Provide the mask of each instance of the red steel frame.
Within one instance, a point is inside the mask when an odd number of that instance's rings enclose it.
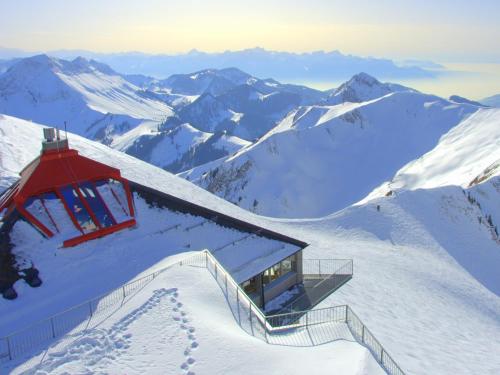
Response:
[[[78,155],[78,151],[67,148],[60,150],[43,151],[40,157],[31,162],[21,173],[21,178],[5,195],[0,198],[0,209],[8,208],[7,214],[15,209],[47,237],[51,237],[55,234],[24,207],[26,200],[33,196],[39,196],[45,193],[55,193],[56,197],[61,201],[72,222],[81,235],[64,241],[63,246],[68,247],[118,231],[122,229],[136,225],[135,213],[131,191],[127,180],[121,177],[119,170]],[[118,224],[107,205],[95,186],[95,181],[112,179],[121,182],[125,191],[129,213],[125,213],[132,218]],[[68,205],[60,190],[64,186],[71,186],[76,192],[83,205],[98,229],[89,233],[85,233]],[[113,225],[108,227],[103,227],[81,191],[79,184],[87,181],[92,186],[96,196],[112,219]],[[58,233],[59,228],[40,196],[43,206]],[[68,168],[70,173],[60,173]]]
[[[94,181],[90,181],[92,182],[89,182],[94,192],[103,206],[104,206],[107,213],[110,217],[114,225],[118,224],[118,223],[114,217],[114,216],[105,203],[105,202],[98,190],[96,185]]]
[[[84,234],[84,232],[77,220],[72,211],[68,206],[66,201],[61,193],[59,188],[56,188],[55,191],[57,196],[62,203],[71,220],[77,229],[83,234]]]
[[[98,220],[90,206],[79,190],[79,186],[72,184],[71,186],[77,193],[82,203],[92,219],[99,229],[88,233],[84,232],[60,191],[60,187],[53,190],[58,198],[62,203],[66,211],[74,225],[83,235],[63,241],[63,247],[69,247],[74,246],[86,241],[104,236],[126,228],[131,227],[136,225],[136,221],[133,217],[135,215],[129,187],[127,180],[121,179],[117,180],[123,184],[126,192],[129,209],[133,215],[126,214],[132,218],[121,223],[117,223],[96,188],[97,193],[103,205],[112,218],[115,224],[109,227],[103,227]],[[16,207],[21,214],[32,223],[44,234],[48,237],[55,235],[41,222],[24,208],[24,199],[23,202],[16,202]],[[53,220],[49,210],[46,209],[51,220]],[[95,181],[88,181],[94,186]]]
[[[80,200],[85,208],[88,212],[92,220],[97,225],[99,229],[103,229],[101,224],[95,215],[93,211],[83,195],[80,190],[79,186],[76,184],[72,184],[73,189],[75,190]]]
[[[57,232],[60,232],[58,227],[50,212],[47,208],[45,204],[45,202],[43,198],[40,198],[41,203],[50,220],[54,226]]]

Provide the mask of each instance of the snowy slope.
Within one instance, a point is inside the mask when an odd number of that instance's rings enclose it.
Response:
[[[187,181],[150,164],[101,144],[89,140],[80,136],[69,133],[70,146],[80,151],[82,155],[107,164],[121,170],[123,176],[128,179],[168,193],[229,215],[243,218],[247,221],[255,221],[256,216],[226,201]],[[15,178],[25,165],[39,155],[43,137],[41,125],[9,116],[2,115],[0,119],[0,128],[2,132],[0,154],[0,164],[8,167],[1,170],[2,179],[7,178],[11,179]]]
[[[341,339],[311,347],[306,340],[290,337],[289,342],[295,341],[296,345],[269,345],[258,339],[251,337],[238,326],[219,287],[209,273],[204,269],[185,267],[177,267],[163,274],[108,318],[96,318],[83,337],[76,332],[53,345],[41,364],[41,354],[25,362],[20,361],[3,366],[14,374],[36,371],[54,374],[104,373],[151,374],[201,373],[210,374],[260,374],[264,373],[311,374],[323,374],[325,366],[336,373],[348,375],[371,375],[384,373],[368,350],[355,342],[343,325],[324,327],[323,332],[336,329]],[[317,340],[321,338],[321,331],[311,332]],[[299,364],[289,359],[297,357],[301,359]]]
[[[281,220],[259,217],[230,204],[187,182],[148,164],[76,136],[70,136],[70,143],[85,155],[120,168],[127,178],[229,214],[282,232],[311,243],[305,253],[307,258],[354,258],[355,276],[349,283],[322,302],[320,307],[345,303],[351,305],[407,374],[496,374],[500,368],[499,357],[494,355],[500,345],[500,307],[498,271],[500,267],[499,245],[486,218],[490,214],[498,227],[500,194],[498,177],[491,176],[464,191],[458,187],[440,187],[428,190],[403,191],[349,208],[325,218],[310,220]],[[16,285],[21,297],[14,301],[0,300],[1,316],[11,319],[21,311],[19,306],[37,306],[65,296],[52,292],[58,288],[81,288],[79,293],[66,296],[70,304],[72,298],[86,298],[100,288],[111,287],[150,268],[164,266],[179,249],[162,251],[164,243],[161,238],[133,236],[134,231],[126,231],[74,248],[71,252],[56,250],[45,260],[47,267],[55,262],[74,264],[59,281],[55,276],[38,290]],[[201,334],[196,338],[201,351],[193,353],[197,368],[225,372],[218,363],[226,364],[228,373],[242,371],[237,363],[249,359],[240,353],[265,353],[262,361],[247,361],[246,371],[262,372],[261,364],[277,363],[281,366],[307,364],[312,369],[325,369],[331,358],[348,358],[351,365],[356,366],[357,348],[348,353],[334,344],[335,353],[326,352],[331,344],[294,351],[290,348],[271,349],[231,328],[229,320],[205,312],[216,308],[225,317],[230,312],[216,302],[223,299],[205,286],[207,299],[202,301],[192,277],[188,278],[194,289],[187,288],[181,275],[170,278],[172,284],[154,285],[154,289],[176,287],[192,323]],[[147,362],[153,372],[160,366],[180,365],[186,359],[181,352],[170,350],[155,338],[171,337],[174,346],[182,336],[169,324],[156,313],[156,304],[140,319],[128,309],[123,311],[131,325],[118,324],[120,315],[102,328],[131,328],[123,335],[117,330],[91,333],[88,340],[77,341],[59,356],[49,354],[46,370],[77,372],[87,365],[96,371],[116,372],[123,368],[133,372],[132,365],[143,371]],[[34,124],[4,116],[0,123],[3,132],[0,160],[11,168],[10,176],[23,167],[23,161],[14,159],[24,151],[26,161],[38,154],[40,128]],[[162,357],[142,354],[141,343],[145,342],[141,332],[145,332],[149,343],[163,353]],[[139,215],[138,220],[158,225],[156,216]],[[205,327],[221,327],[229,336],[217,336]],[[115,337],[127,344],[120,356],[116,350]],[[152,290],[140,296],[143,302],[130,308],[138,308],[152,296]],[[109,353],[99,364],[91,363],[100,353]],[[291,355],[295,360],[289,363],[279,353],[286,350],[288,361]],[[85,272],[94,275],[83,283],[81,277]],[[140,225],[136,231],[147,232],[149,225]],[[25,238],[27,247],[35,238]],[[126,256],[130,262],[116,262]],[[104,272],[95,272],[96,263]],[[154,336],[150,327],[161,333]],[[375,369],[367,367],[366,371],[371,374]],[[203,354],[203,347],[212,349]],[[116,248],[109,246],[117,240]],[[102,266],[96,259],[105,261]],[[33,367],[33,361],[25,363]],[[233,351],[233,346],[242,350]]]
[[[162,102],[138,95],[139,88],[131,84],[105,65],[79,58],[72,61],[61,60],[43,55],[22,59],[0,76],[0,113],[6,114],[63,128],[65,120],[71,131],[93,139],[106,140],[115,133],[122,134],[146,120],[161,120],[173,114],[171,108]]]
[[[192,103],[186,106],[178,113],[181,120],[192,124],[196,127],[205,131],[226,131],[230,134],[249,141],[259,138],[271,129],[290,111],[298,107],[301,100],[299,94],[275,92],[268,94],[264,94],[251,86],[244,84],[233,88],[227,92],[216,97],[205,93]]]
[[[390,181],[386,182],[372,192],[366,199],[384,195],[392,190],[405,189],[433,188],[441,186],[454,185],[466,187],[472,184],[477,177],[489,169],[489,175],[500,174],[500,109],[481,109],[452,129],[441,138],[435,148],[401,168]]]
[[[111,147],[124,151],[128,154],[172,172],[180,172],[234,153],[250,143],[236,137],[228,135],[224,132],[212,133],[201,131],[187,123],[183,123],[177,126],[159,131],[156,123],[151,126],[140,126],[118,138],[112,143]]]
[[[362,199],[381,183],[388,180],[405,164],[429,151],[437,144],[440,137],[469,115],[476,111],[478,107],[466,104],[458,104],[433,96],[410,91],[392,93],[380,98],[360,103],[344,103],[333,106],[316,106],[302,107],[292,112],[276,127],[255,144],[243,149],[234,156],[228,157],[210,165],[198,167],[181,175],[214,193],[243,207],[268,216],[291,217],[314,217],[328,214]]]
[[[480,102],[485,105],[486,105],[494,107],[500,107],[500,94],[496,95],[494,95],[490,97],[482,99]]]
[[[175,107],[176,114],[160,125],[161,129],[175,132],[182,131],[178,126],[186,123],[199,132],[216,134],[216,137],[205,138],[202,142],[196,141],[201,138],[196,136],[191,144],[177,143],[176,139],[168,136],[163,132],[150,132],[151,127],[147,124],[135,128],[120,136],[115,137],[111,146],[170,171],[177,173],[228,155],[260,137],[271,129],[290,111],[305,103],[315,103],[321,101],[326,97],[325,93],[302,86],[283,84],[271,79],[261,80],[234,68],[220,69],[209,69],[188,74],[178,74],[161,81],[146,81],[147,89],[142,95],[165,101]],[[164,157],[152,157],[152,154],[166,155]],[[142,80],[135,76],[135,81],[144,81],[144,76]],[[166,136],[170,138],[171,142],[165,141]]]
[[[353,257],[355,266],[355,275],[351,282],[327,299],[321,306],[349,303],[392,354],[408,374],[496,374],[500,368],[500,358],[496,354],[500,346],[500,242],[493,237],[491,227],[485,223],[484,217],[488,212],[500,217],[500,181],[497,177],[469,190],[473,197],[480,199],[481,209],[467,198],[468,193],[457,187],[445,187],[428,190],[406,191],[391,197],[382,197],[359,206],[351,207],[325,218],[314,220],[295,220],[281,226],[298,236],[311,242],[308,257]],[[478,217],[484,218],[480,224]]]
[[[162,234],[162,230],[175,224],[197,223],[200,219],[171,214],[150,208],[139,198],[136,202],[139,227],[122,235],[106,237],[99,241],[80,246],[82,252],[60,252],[61,239],[56,236],[48,241],[43,239],[38,232],[24,222],[16,224],[12,238],[17,244],[17,258],[35,262],[50,287],[40,290],[31,289],[20,283],[18,293],[26,293],[33,297],[44,295],[37,306],[31,299],[21,299],[16,305],[16,314],[0,321],[0,337],[27,320],[35,321],[118,286],[146,270],[165,257],[179,252],[215,248],[242,237],[241,233],[224,228],[210,229],[210,224],[199,228],[196,235],[181,228],[178,232]],[[149,164],[100,144],[75,135],[69,135],[70,147],[77,149],[83,155],[119,168],[125,178],[229,215],[256,223],[262,223],[257,217],[225,201],[182,179]],[[0,170],[0,185],[5,187],[28,162],[39,155],[42,137],[41,126],[7,116],[1,116],[0,125],[2,132],[0,154],[1,165],[10,168]],[[261,243],[256,238],[247,244],[261,250],[276,248],[276,244]],[[5,310],[10,308],[9,302],[0,302],[0,315],[5,316]],[[115,270],[109,267],[119,258],[125,263]],[[96,274],[88,280],[88,274],[90,267]],[[73,282],[78,278],[87,280],[84,284]],[[46,258],[47,253],[57,254],[55,258]],[[59,289],[59,295],[53,296],[53,288]],[[217,236],[206,235],[211,232],[217,232]],[[137,252],[138,247],[149,254]],[[52,269],[59,269],[57,273],[51,274]],[[101,248],[106,248],[108,252],[102,252]],[[72,281],[68,281],[63,277],[69,277]]]

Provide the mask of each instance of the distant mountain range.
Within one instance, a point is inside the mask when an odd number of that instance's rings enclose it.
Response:
[[[455,102],[398,85],[382,83],[367,74],[362,73],[355,76],[330,94],[323,104],[301,106],[291,112],[274,128],[253,145],[242,149],[233,155],[182,173],[181,176],[234,203],[263,215],[285,217],[318,217],[342,209],[362,199],[379,185],[388,180],[404,165],[436,147],[441,137],[473,113],[483,107],[469,103]]]
[[[296,85],[284,84],[272,79],[261,80],[235,68],[207,69],[188,74],[175,74],[162,81],[145,75],[126,75],[118,73],[105,64],[79,57],[71,61],[43,55],[14,60],[0,76],[0,113],[6,114],[62,128],[67,124],[68,130],[111,146],[174,172],[179,172],[230,154],[262,136],[276,125],[288,112],[301,105],[317,103],[326,99],[328,93]]]
[[[149,54],[137,52],[111,53],[98,53],[80,50],[47,51],[49,55],[65,59],[72,59],[81,56],[108,64],[115,70],[127,74],[138,74],[164,78],[177,73],[190,73],[208,68],[219,69],[230,67],[236,67],[252,75],[265,78],[272,77],[279,80],[295,80],[310,81],[317,80],[333,82],[345,80],[357,73],[363,71],[375,76],[385,79],[420,78],[433,77],[439,74],[436,69],[441,67],[431,62],[407,61],[401,64],[397,64],[392,60],[379,58],[365,57],[343,54],[338,51],[320,51],[305,53],[282,52],[266,50],[262,48],[253,48],[236,51],[228,51],[217,53],[210,53],[194,50],[187,53],[171,55],[163,54]],[[0,59],[7,59],[15,57],[26,57],[33,54],[24,51],[0,48]]]
[[[442,136],[485,105],[457,96],[446,99],[421,93],[414,89],[393,83],[383,83],[366,73],[358,73],[337,88],[321,91],[298,85],[284,84],[272,79],[261,79],[236,68],[206,69],[184,74],[175,74],[165,79],[158,79],[145,75],[119,73],[101,62],[80,57],[70,61],[43,55],[14,60],[0,76],[0,113],[62,128],[66,122],[68,130],[105,144],[184,177],[234,203],[261,214],[286,217],[300,217],[324,215],[357,202],[383,183],[390,180],[403,166],[434,148]]]

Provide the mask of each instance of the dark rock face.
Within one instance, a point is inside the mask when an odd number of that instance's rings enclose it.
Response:
[[[32,267],[31,268],[23,270],[20,273],[24,275],[23,278],[31,287],[39,287],[42,283],[41,279],[39,277],[39,272],[36,268]]]
[[[3,297],[8,300],[12,300],[16,299],[18,295],[17,294],[13,287],[11,287],[7,289],[3,292]]]
[[[11,300],[17,298],[17,294],[13,286],[19,279],[23,279],[32,287],[38,287],[43,283],[39,277],[39,271],[33,266],[29,268],[20,270],[16,265],[16,260],[15,256],[12,252],[13,246],[10,240],[10,232],[13,226],[16,221],[22,219],[17,211],[13,211],[0,227],[0,294],[2,294],[5,299]]]

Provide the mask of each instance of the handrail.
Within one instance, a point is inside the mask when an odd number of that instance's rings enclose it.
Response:
[[[174,263],[149,274],[124,284],[119,287],[100,294],[94,298],[90,299],[54,314],[45,319],[41,319],[33,323],[22,329],[17,330],[11,333],[6,336],[0,337],[0,340],[5,340],[16,335],[24,332],[29,330],[29,329],[41,324],[41,323],[48,322],[52,319],[63,315],[71,311],[90,304],[99,300],[100,300],[113,293],[134,284],[149,278],[155,278],[156,276],[177,265],[180,265],[187,260],[181,260]],[[194,258],[200,254],[193,254],[190,258]]]
[[[326,308],[308,310],[289,313],[277,314],[269,316],[265,316],[262,312],[236,282],[229,273],[207,249],[206,257],[211,259],[221,270],[227,279],[229,279],[237,289],[245,298],[247,303],[254,307],[254,313],[261,321],[265,330],[266,340],[268,342],[267,335],[271,335],[275,332],[280,332],[285,330],[308,326],[312,324],[319,324],[324,323],[309,323],[308,314],[328,310],[335,311],[335,309],[345,309],[345,315],[343,320],[348,326],[354,337],[361,345],[365,345],[374,355],[376,360],[380,363],[382,367],[392,375],[405,375],[405,374],[380,343],[354,312],[349,305],[343,305]],[[282,326],[274,327],[267,321],[276,318],[285,318],[288,316],[296,316],[301,315],[306,316],[306,324],[296,323],[289,324]],[[360,342],[356,336],[354,330],[349,320],[349,313],[354,316],[362,327],[362,338]],[[380,348],[380,359],[374,354],[377,354],[374,348],[365,342],[365,332],[368,333]],[[250,309],[250,318],[252,313],[252,309]],[[345,267],[348,263],[339,268]],[[389,359],[390,363],[386,363]]]
[[[269,325],[264,314],[263,314],[261,310],[252,300],[240,286],[234,279],[231,275],[220,263],[208,250],[203,250],[207,258],[209,258],[217,265],[221,268],[225,275],[229,277],[229,279],[240,293],[244,296],[246,300],[250,305],[254,307],[255,311],[259,314],[257,314],[263,324]]]
[[[328,276],[326,277],[316,285],[316,287],[322,284],[331,279],[338,274],[339,271],[347,267],[352,265],[352,260],[349,262],[347,262],[343,265],[337,269],[332,273],[331,274],[327,274]]]
[[[288,316],[294,314],[292,315],[297,315],[309,312],[310,311],[322,311],[331,310],[331,307],[327,307],[325,308],[320,308],[312,310],[295,311],[292,313],[285,313],[275,314],[267,316],[268,319],[279,317]],[[335,307],[337,308],[342,307],[347,307],[347,305],[336,305]]]
[[[116,292],[123,290],[123,302],[127,296],[126,291],[127,287],[147,279],[154,280],[156,276],[177,265],[193,265],[194,261],[204,263],[204,268],[210,269],[208,265],[209,260],[214,264],[214,276],[217,282],[218,273],[224,276],[227,294],[227,281],[237,290],[237,301],[245,301],[249,308],[249,317],[253,333],[252,313],[260,322],[264,330],[265,339],[269,343],[268,335],[286,330],[293,329],[331,322],[345,322],[351,331],[355,339],[370,350],[376,359],[389,374],[400,375],[406,375],[354,312],[350,306],[344,305],[279,314],[266,316],[215,257],[207,249],[195,254],[128,283],[92,299],[65,310],[46,319],[41,320],[0,339],[0,341],[5,340],[9,352],[3,355],[13,360],[13,355],[9,339],[26,332],[37,326],[41,327],[48,322],[52,325],[52,338],[58,337],[53,327],[55,319],[88,304],[90,308],[89,323],[92,318],[92,304],[102,300]],[[273,327],[269,321],[279,319],[286,322],[286,317],[296,317],[305,315],[305,322],[294,323]],[[27,351],[42,343],[39,341],[27,347],[21,347],[21,351]],[[313,313],[328,317],[319,321],[313,316],[308,316]],[[331,315],[320,313],[328,310],[333,311]],[[356,330],[356,326],[361,326],[361,334]],[[366,342],[367,334],[371,339]],[[356,320],[356,324],[352,325],[354,319]],[[336,314],[339,310],[342,315]],[[347,265],[346,263],[339,269]],[[134,294],[134,290],[129,295]],[[103,310],[110,307],[106,306]]]
[[[380,362],[384,368],[386,366],[384,363],[384,352],[386,357],[387,357],[392,361],[391,365],[395,367],[399,373],[403,375],[406,374],[403,371],[387,352],[385,349],[361,320],[358,316],[352,309],[351,307],[347,306],[347,312],[353,315],[360,323],[362,327],[362,338],[361,342],[369,347],[370,351],[374,352],[373,348],[371,348],[366,344],[364,339],[366,332],[369,333],[372,338],[377,344],[381,349],[381,355]],[[351,330],[352,330],[349,324],[348,318],[348,314],[346,314],[346,322]]]

